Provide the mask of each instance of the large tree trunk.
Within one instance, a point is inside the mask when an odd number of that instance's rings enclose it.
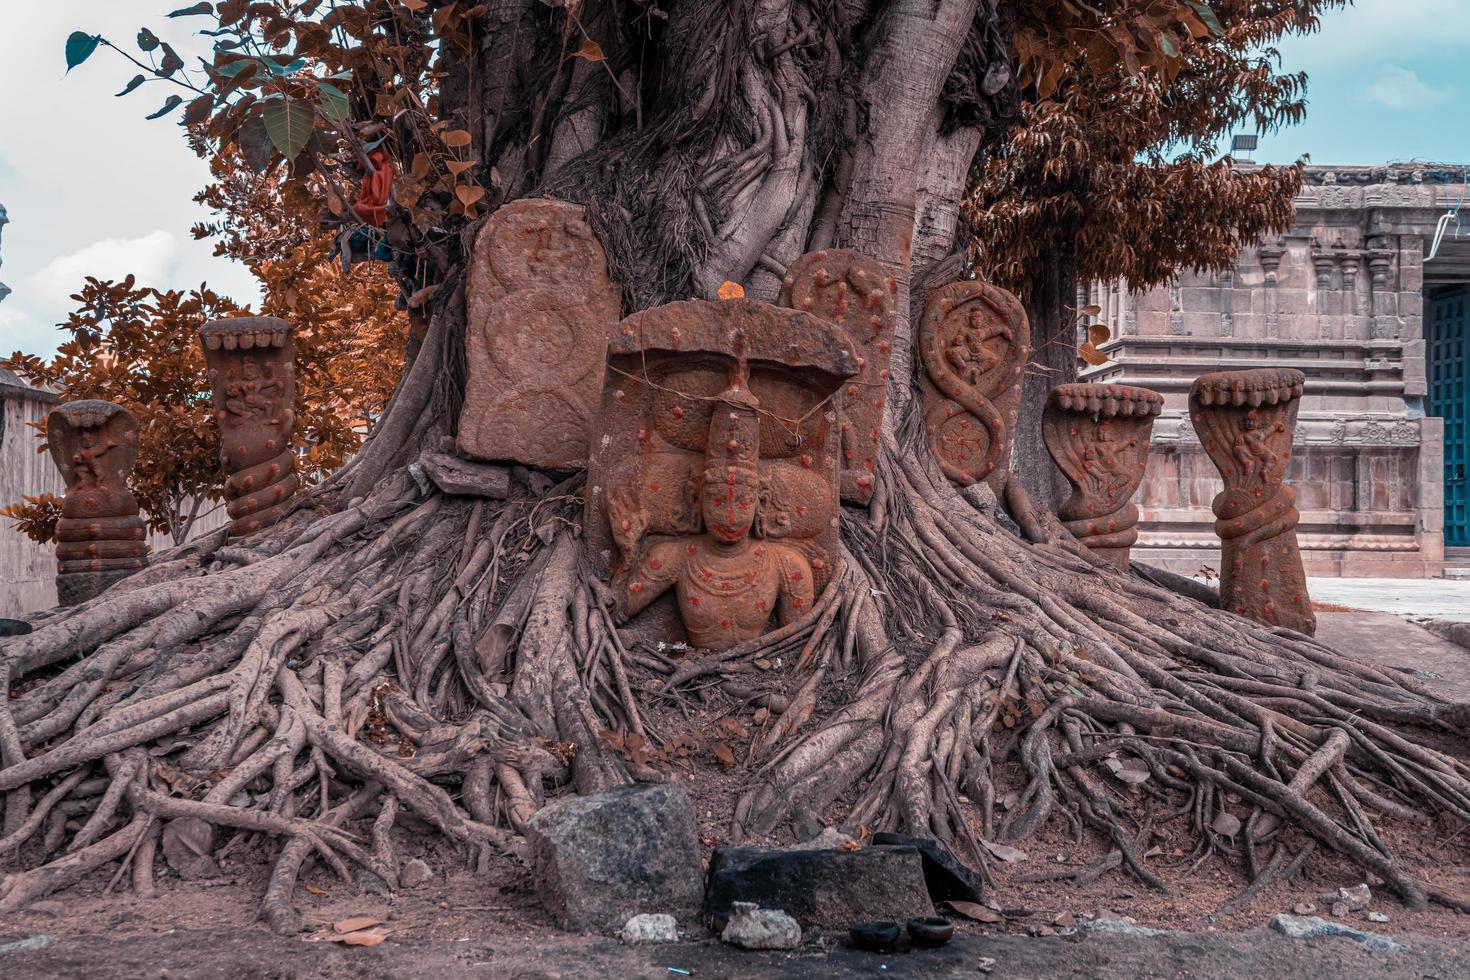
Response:
[[[1013,468],[1038,509],[1055,513],[1070,494],[1070,488],[1054,463],[1043,441],[1041,421],[1047,397],[1053,387],[1077,380],[1079,366],[1076,336],[1078,322],[1076,260],[1070,254],[1059,252],[1048,259],[1036,273],[1033,290],[1024,300],[1031,329],[1033,352],[1022,389],[1021,408],[1015,435]]]
[[[1470,767],[1458,756],[1470,711],[1288,631],[1268,629],[1117,572],[1060,535],[1030,545],[940,477],[918,431],[910,323],[898,332],[884,453],[872,507],[843,511],[843,567],[806,618],[730,651],[672,656],[618,627],[605,589],[579,558],[580,481],[518,470],[512,500],[474,502],[418,488],[407,465],[453,432],[464,383],[464,231],[421,256],[440,279],[423,343],[364,450],[276,527],[239,542],[217,535],[166,555],[95,602],[35,617],[36,632],[0,646],[0,787],[6,803],[0,862],[24,857],[0,883],[0,912],[19,907],[121,857],[132,862],[134,887],[148,892],[160,833],[207,853],[229,829],[284,838],[263,907],[275,929],[296,928],[291,891],[308,858],[363,865],[392,884],[397,873],[391,830],[402,806],[451,839],[476,847],[503,847],[551,793],[587,792],[645,777],[717,716],[753,726],[729,836],[791,834],[821,821],[936,836],[982,865],[994,839],[1023,840],[1055,819],[1101,846],[1101,860],[1157,886],[1146,860],[1156,810],[1210,852],[1244,864],[1260,889],[1319,842],[1381,877],[1410,904],[1461,903],[1405,873],[1373,829],[1373,821],[1470,820]],[[607,60],[562,57],[581,42],[560,9],[532,0],[492,2],[468,48],[447,48],[443,114],[473,132],[479,160],[494,165],[503,197],[551,192],[586,205],[632,310],[713,291],[728,278],[769,299],[786,265],[810,247],[851,246],[875,256],[895,275],[904,314],[962,269],[957,203],[975,157],[994,140],[1001,103],[979,95],[990,60],[1005,55],[1009,3],[940,0],[811,4],[797,0],[705,0],[667,4],[665,20],[643,5],[598,5],[583,22]],[[1228,805],[1249,818],[1240,841],[1218,829]],[[1070,302],[1062,269],[1041,322]],[[90,814],[75,832],[65,815]]]

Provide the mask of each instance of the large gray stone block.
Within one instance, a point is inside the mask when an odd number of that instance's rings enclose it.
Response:
[[[572,931],[616,934],[632,916],[643,913],[664,913],[685,917],[696,914],[701,898],[703,873],[693,805],[681,789],[666,785],[638,785],[587,796],[569,797],[546,806],[531,821],[527,831],[539,897],[560,928]]]
[[[704,909],[716,925],[729,914],[735,902],[754,902],[764,909],[782,909],[804,928],[844,929],[855,921],[899,920],[934,914],[919,850],[912,846],[871,846],[851,851],[838,849],[816,850],[726,846],[716,848],[712,856]]]

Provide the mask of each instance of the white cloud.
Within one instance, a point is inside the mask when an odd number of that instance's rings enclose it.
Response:
[[[75,251],[52,259],[31,277],[29,283],[34,292],[28,299],[32,304],[43,304],[51,308],[67,306],[70,294],[79,290],[88,275],[103,279],[121,279],[130,274],[136,275],[139,284],[150,285],[169,279],[178,258],[177,239],[169,231],[157,230],[143,237],[131,239],[109,238],[94,242]]]
[[[1385,65],[1378,76],[1363,92],[1366,99],[1392,109],[1408,109],[1422,107],[1443,101],[1447,97],[1447,93],[1427,83],[1414,71],[1395,65]]]

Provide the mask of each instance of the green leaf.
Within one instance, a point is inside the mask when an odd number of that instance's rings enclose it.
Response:
[[[65,45],[65,55],[68,72],[84,62],[91,56],[102,41],[101,35],[91,35],[78,31],[70,34]]]
[[[248,67],[255,67],[258,63],[250,58],[239,58],[216,65],[213,70],[215,74],[228,78],[233,77]]]
[[[350,116],[350,110],[348,98],[339,88],[329,83],[319,82],[318,87],[319,92],[318,103],[322,116],[333,122],[341,122],[347,120]]]
[[[127,84],[121,92],[115,94],[119,97],[125,96],[140,86],[147,78],[140,74],[133,77]]]
[[[136,41],[139,48],[145,52],[153,50],[159,46],[160,42],[156,35],[152,31],[145,27],[139,30]]]
[[[1209,5],[1205,0],[1185,0],[1188,6],[1196,12],[1204,24],[1216,36],[1223,34],[1223,29],[1216,15]]]
[[[285,100],[267,105],[263,114],[263,122],[272,143],[288,160],[293,160],[305,146],[311,134],[315,118],[315,112],[309,104],[296,100]]]
[[[280,59],[268,57],[261,57],[260,59],[272,73],[278,76],[284,76],[292,74],[301,69],[305,64],[305,58],[297,58],[287,63],[283,63]]]
[[[161,108],[145,117],[150,120],[157,119],[169,113],[183,101],[181,96],[177,95],[170,95]]]
[[[209,14],[213,14],[213,4],[210,2],[199,2],[190,7],[179,9],[172,12],[167,15],[170,18],[176,18],[185,16]]]

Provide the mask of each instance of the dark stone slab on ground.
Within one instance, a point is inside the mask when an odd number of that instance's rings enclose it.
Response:
[[[638,785],[587,796],[570,797],[550,804],[534,815],[528,830],[539,897],[559,927],[572,931],[617,933],[632,916],[642,913],[665,913],[687,918],[697,914],[701,895],[702,867],[693,806],[683,790],[668,785]]]
[[[874,845],[912,846],[920,852],[924,875],[930,899],[935,902],[952,901],[981,902],[984,890],[984,883],[979,874],[963,864],[947,849],[934,838],[915,837],[888,832],[878,832],[871,837]]]
[[[29,634],[34,630],[28,622],[22,620],[6,618],[0,618],[0,637],[16,636]]]
[[[853,922],[879,920],[903,921],[910,917],[934,914],[926,884],[920,850],[911,846],[874,846],[854,850],[828,849],[812,850],[729,846],[717,847],[712,854],[704,907],[706,915],[716,921],[728,915],[733,902],[754,902],[763,908],[783,910],[804,928],[844,929]]]

